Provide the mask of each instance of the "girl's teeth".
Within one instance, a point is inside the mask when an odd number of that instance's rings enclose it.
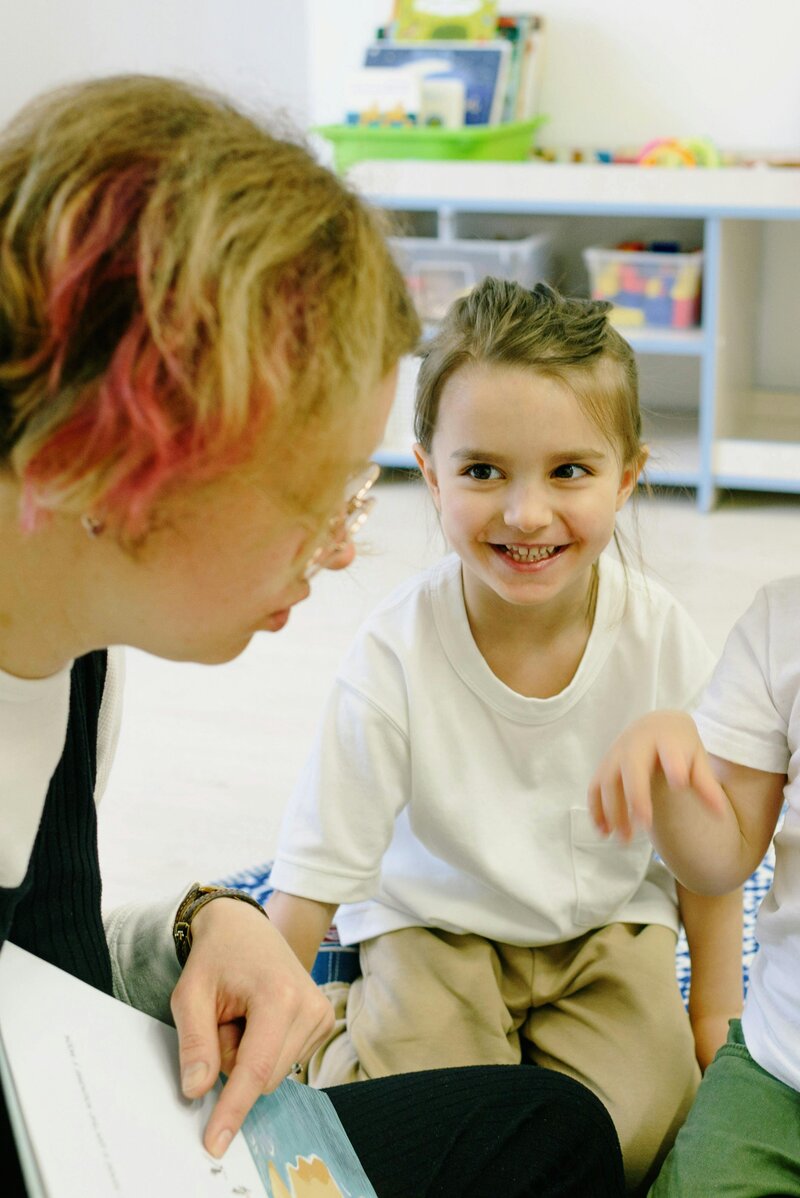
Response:
[[[505,548],[507,553],[514,560],[518,562],[531,562],[541,560],[551,556],[556,550],[558,546],[549,546],[545,547],[535,546],[528,547],[524,546],[506,545]]]

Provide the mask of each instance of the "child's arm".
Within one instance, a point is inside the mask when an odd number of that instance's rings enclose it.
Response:
[[[321,942],[329,928],[338,908],[336,904],[327,904],[274,890],[266,904],[266,909],[270,919],[283,936],[307,971],[311,971]]]
[[[693,892],[720,895],[740,886],[761,861],[772,837],[782,805],[785,775],[758,770],[706,755],[693,719],[683,712],[654,712],[633,723],[613,744],[597,771],[589,789],[589,809],[599,829],[607,835],[615,831],[627,841],[635,825],[647,827],[655,846],[679,881]]]
[[[704,1072],[727,1037],[728,1021],[741,1015],[743,1002],[742,960],[743,920],[743,896],[741,888],[722,896],[697,895],[678,884],[678,900],[691,958],[691,985],[689,1001],[689,1011],[698,1062]]]

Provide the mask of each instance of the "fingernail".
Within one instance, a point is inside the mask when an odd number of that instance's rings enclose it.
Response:
[[[201,1088],[207,1077],[208,1068],[206,1064],[201,1062],[195,1062],[184,1069],[181,1080],[183,1093],[187,1097],[192,1097]]]
[[[218,1158],[222,1156],[228,1147],[232,1139],[232,1134],[230,1130],[224,1129],[218,1135],[211,1149],[211,1155]]]

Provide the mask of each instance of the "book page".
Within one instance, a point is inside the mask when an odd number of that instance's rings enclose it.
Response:
[[[0,952],[0,1036],[14,1092],[5,1094],[13,1125],[22,1117],[41,1185],[25,1171],[31,1192],[44,1198],[172,1198],[259,1198],[265,1190],[242,1134],[237,1135],[221,1162],[204,1151],[201,1137],[216,1095],[192,1102],[180,1096],[176,1030],[100,992],[7,942]]]

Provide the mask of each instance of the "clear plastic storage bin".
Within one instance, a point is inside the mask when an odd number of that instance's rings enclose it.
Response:
[[[469,291],[477,283],[488,275],[510,279],[528,287],[548,277],[550,261],[550,237],[546,234],[535,234],[522,239],[500,240],[417,238],[392,238],[391,245],[404,275],[421,319],[425,321],[439,321],[452,302]]]
[[[703,253],[699,251],[687,253],[620,250],[590,247],[582,251],[589,274],[592,299],[610,300],[614,305],[612,319],[618,326],[686,329],[700,324]]]

